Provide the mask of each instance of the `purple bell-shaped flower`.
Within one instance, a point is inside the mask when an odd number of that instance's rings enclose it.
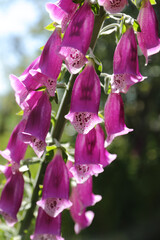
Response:
[[[77,184],[76,189],[77,187],[77,190],[78,198],[81,203],[81,209],[80,213],[84,211],[83,210],[87,207],[92,206],[94,205],[102,199],[101,195],[97,195],[93,194],[92,189],[92,177],[90,177],[87,181],[81,184]]]
[[[51,217],[40,207],[38,211],[38,215],[36,221],[35,231],[33,235],[31,237],[32,240],[40,240],[44,239],[49,240],[65,240],[60,236],[61,234],[61,214],[60,214],[56,217],[55,218]]]
[[[22,174],[18,171],[14,174],[11,174],[6,183],[2,191],[0,201],[0,214],[5,218],[6,222],[9,226],[13,226],[17,221],[17,216],[16,216],[18,212],[22,201],[24,188],[24,182]]]
[[[125,7],[127,4],[127,0],[98,0],[99,5],[104,7],[104,9],[108,12],[112,14],[121,12]]]
[[[90,44],[94,23],[94,15],[91,9],[90,5],[87,1],[82,5],[84,6],[80,7],[74,15],[67,28],[61,45],[60,52],[59,52],[65,60],[66,65],[69,71],[73,74],[74,74],[78,73],[83,66],[87,61],[85,57],[86,54]]]
[[[25,70],[20,77],[18,77],[12,74],[9,76],[10,78],[11,85],[15,92],[15,96],[17,104],[23,109],[23,103],[30,91],[34,90],[40,86],[40,84],[34,79],[30,73],[30,70],[37,69],[38,67],[40,57],[37,57]]]
[[[100,165],[101,163],[103,167],[105,167],[110,164],[110,163],[116,159],[117,155],[115,154],[111,154],[106,150],[104,146],[105,144],[105,136],[103,131],[100,125],[98,124],[96,127],[96,132],[99,144],[100,150]]]
[[[23,142],[30,145],[38,156],[39,157],[42,155],[46,146],[45,139],[47,134],[49,130],[50,125],[51,113],[51,105],[48,97],[46,93],[43,93],[41,97],[37,103],[30,112],[28,117],[24,131],[21,134],[21,135]]]
[[[94,217],[94,213],[91,211],[87,211],[86,213],[85,207],[82,211],[82,203],[80,199],[79,198],[79,193],[77,187],[73,187],[70,199],[72,201],[72,205],[70,209],[70,212],[71,216],[75,223],[74,229],[76,234],[77,234],[83,229],[91,225],[92,222]]]
[[[64,209],[69,208],[72,204],[70,200],[69,199],[69,179],[68,170],[64,162],[60,153],[57,153],[53,159],[48,165],[45,174],[43,185],[42,199],[37,202],[38,205],[43,208],[43,209],[49,216],[53,217],[57,217]]]
[[[124,120],[124,107],[122,98],[120,94],[112,93],[110,93],[110,94],[105,105],[104,113],[105,123],[105,127],[107,134],[106,146],[107,146],[112,142],[115,137],[126,134],[134,130],[126,127]]]
[[[12,170],[14,173],[14,169],[18,169],[19,167],[20,160],[22,160],[23,159],[27,149],[27,145],[24,143],[23,142],[20,136],[20,133],[24,130],[26,122],[25,120],[22,120],[15,128],[13,131],[11,135],[6,149],[2,151],[0,151],[0,154],[12,164]]]
[[[86,134],[97,124],[103,121],[102,120],[102,119],[98,117],[98,111],[99,107],[101,90],[99,77],[96,73],[92,63],[90,62],[89,62],[83,71],[79,75],[76,79],[73,87],[71,99],[71,103],[70,110],[69,114],[64,117],[69,120],[72,124],[76,130],[78,132],[82,134]]]
[[[114,53],[113,68],[113,74],[112,78],[111,83],[112,92],[115,93],[121,93],[119,92],[125,93],[128,91],[129,87],[136,83],[137,83],[144,80],[144,77],[140,74],[139,69],[138,57],[137,48],[137,44],[134,32],[132,27],[129,27],[125,33],[122,36],[116,48]]]
[[[65,31],[66,27],[67,24],[72,17],[76,10],[78,6],[79,5],[72,2],[74,1],[70,0],[60,0],[54,3],[47,3],[46,5],[46,9],[48,12],[51,19],[55,22],[61,25],[62,31],[63,32]]]
[[[38,69],[32,70],[29,71],[36,80],[38,82],[42,85],[46,86],[48,92],[50,96],[54,96],[55,94],[57,79],[61,70],[62,62],[62,60],[59,54],[58,55],[59,48],[61,44],[61,40],[60,31],[59,29],[56,29],[52,34],[45,45],[41,55],[40,58],[39,62]]]
[[[79,133],[76,139],[75,150],[75,162],[74,166],[70,168],[70,170],[73,175],[78,183],[82,183],[86,181],[90,176],[95,175],[97,176],[99,173],[103,172],[103,168],[101,163],[100,165],[100,150],[101,146],[99,145],[99,141],[98,137],[96,133],[96,129],[94,127],[89,133],[84,135]],[[103,149],[104,147],[104,142],[103,144]]]
[[[156,15],[154,10],[150,2],[150,0],[143,0],[142,3],[137,20],[140,26],[141,30],[141,32],[137,32],[137,37],[139,46],[146,59],[146,66],[148,63],[148,57],[159,52],[160,50],[160,40],[158,34],[158,23]]]

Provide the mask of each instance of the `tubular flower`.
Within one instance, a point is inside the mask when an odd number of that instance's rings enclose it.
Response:
[[[54,3],[47,3],[46,5],[46,9],[48,12],[51,19],[55,22],[61,25],[62,31],[63,32],[65,31],[66,27],[67,24],[72,17],[75,12],[77,8],[78,4],[73,3],[73,1],[71,0],[60,0]]]
[[[82,211],[82,204],[79,198],[79,196],[78,189],[75,187],[73,187],[70,199],[72,201],[72,205],[70,209],[70,212],[71,216],[75,223],[74,229],[76,234],[77,234],[83,229],[91,225],[92,222],[94,217],[94,213],[92,211],[88,211],[86,212],[84,208]]]
[[[11,85],[15,92],[16,101],[19,106],[23,108],[22,105],[25,99],[29,93],[30,91],[35,90],[38,86],[39,88],[39,83],[37,83],[30,73],[31,68],[32,69],[36,69],[38,68],[39,60],[40,58],[38,57],[27,67],[20,77],[18,77],[12,74],[9,76],[10,78]]]
[[[45,174],[43,185],[42,199],[41,200],[37,202],[38,206],[42,207],[45,212],[50,216],[53,217],[57,217],[59,213],[61,213],[65,208],[69,208],[72,204],[70,200],[69,199],[69,179],[68,170],[62,158],[60,153],[57,153],[53,159],[48,165]]]
[[[17,213],[19,210],[22,200],[24,188],[24,182],[22,174],[18,171],[14,174],[11,174],[6,183],[2,191],[0,201],[0,214],[5,218],[6,222],[9,226],[13,226],[17,221]]]
[[[102,166],[105,167],[110,164],[110,163],[116,159],[117,155],[115,154],[111,154],[106,150],[104,146],[105,142],[105,136],[103,131],[100,125],[98,124],[96,127],[96,132],[100,148],[100,164],[104,165]]]
[[[6,165],[4,166],[5,165],[0,165],[0,173],[3,173],[5,176],[7,180],[12,174],[12,170],[11,167]]]
[[[105,127],[107,134],[106,146],[107,146],[112,142],[115,137],[126,134],[134,130],[126,127],[124,120],[124,107],[122,98],[120,94],[112,93],[108,96],[108,97],[107,101],[105,105],[104,113],[105,123]]]
[[[87,61],[85,57],[86,54],[90,44],[94,23],[94,15],[88,2],[85,2],[82,7],[80,7],[74,15],[67,28],[63,39],[59,53],[62,55],[63,59],[65,59],[66,65],[69,71],[73,74],[74,74],[78,73],[83,66]]]
[[[29,92],[29,93],[21,106],[21,107],[23,111],[23,119],[26,119],[27,120],[30,113],[33,108],[33,107],[37,105],[37,103],[41,97],[42,97],[43,93],[42,91],[33,91]]]
[[[55,218],[50,217],[42,208],[39,208],[36,223],[34,235],[31,236],[31,239],[34,240],[40,240],[44,239],[51,240],[65,240],[60,236],[61,234],[61,214],[60,214]]]
[[[77,184],[77,186],[76,186],[78,198],[81,203],[81,209],[80,213],[84,211],[83,210],[87,207],[92,206],[94,205],[102,199],[103,198],[99,195],[96,195],[92,193],[92,177],[90,177],[87,181],[82,184]]]
[[[98,111],[99,107],[101,90],[100,85],[100,81],[97,74],[96,73],[92,64],[93,63],[88,63],[84,70],[79,75],[76,79],[73,88],[71,99],[71,103],[70,110],[69,114],[64,117],[69,120],[72,124],[76,130],[78,132],[82,134],[86,134],[97,124],[103,121],[102,120],[102,119],[98,117]]]
[[[104,7],[104,9],[108,12],[112,14],[121,12],[125,7],[127,4],[127,0],[98,0],[99,5]]]
[[[149,0],[143,0],[142,3],[137,20],[139,23],[141,30],[141,32],[137,32],[137,37],[139,46],[146,59],[146,66],[148,63],[148,56],[158,53],[160,50],[160,40],[158,36],[158,23],[156,15],[154,10]]]
[[[4,151],[0,151],[0,154],[6,159],[11,162],[13,171],[14,173],[14,167],[15,169],[19,167],[20,160],[22,160],[23,159],[27,149],[27,145],[21,140],[20,133],[24,130],[26,122],[25,120],[22,120],[15,128],[12,133],[9,140],[7,147]]]
[[[32,70],[31,68],[30,72],[34,77],[38,83],[39,82],[41,85],[45,85],[50,96],[54,96],[55,94],[56,87],[57,81],[58,76],[61,70],[62,62],[62,60],[58,53],[59,48],[61,43],[61,38],[59,29],[56,29],[52,34],[45,45],[41,55],[40,58],[39,62],[38,69]]]
[[[84,135],[79,133],[76,139],[75,150],[75,164],[70,170],[73,175],[78,183],[82,183],[86,181],[90,176],[95,175],[97,176],[99,173],[103,172],[103,168],[101,164],[100,163],[100,151],[99,140],[97,136],[95,128],[93,128],[89,133]]]
[[[132,27],[131,27],[127,29],[127,30],[122,36],[115,50],[113,64],[113,73],[114,73],[112,77],[111,84],[112,92],[117,93],[121,93],[119,92],[125,93],[128,91],[129,87],[136,83],[137,83],[144,80],[144,77],[140,74],[139,69],[138,57],[137,50],[137,45],[135,35]]]
[[[51,113],[51,105],[48,97],[46,93],[44,93],[30,112],[28,117],[24,131],[21,134],[22,139],[24,143],[29,144],[33,149],[39,158],[42,155],[46,146],[45,139],[47,134],[49,130],[50,125]]]

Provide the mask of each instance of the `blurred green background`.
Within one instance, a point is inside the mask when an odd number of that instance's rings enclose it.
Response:
[[[116,138],[108,149],[109,152],[117,154],[117,158],[110,166],[106,167],[104,172],[97,177],[94,177],[94,193],[102,195],[103,199],[93,207],[89,208],[95,212],[95,217],[91,226],[83,231],[76,237],[73,230],[74,224],[70,216],[68,210],[64,212],[62,218],[62,233],[66,240],[91,240],[159,240],[160,238],[160,135],[160,53],[150,57],[149,63],[147,67],[144,66],[146,60],[139,50],[139,61],[141,74],[148,77],[145,81],[131,87],[128,93],[123,96],[125,108],[125,117],[127,127],[135,129],[132,133]],[[6,82],[8,78],[8,74],[12,73],[19,76],[22,72],[40,53],[39,48],[44,45],[50,33],[43,29],[47,25],[52,22],[45,10],[44,6],[47,1],[38,1],[30,0],[29,3],[33,5],[37,15],[36,21],[30,25],[25,35],[13,34],[9,35],[9,41],[4,43],[10,53],[13,54],[17,62],[16,67],[12,62],[8,62],[5,54],[1,51],[1,66],[5,70],[2,81]],[[15,125],[20,121],[21,117],[15,114],[20,110],[14,99],[14,92],[8,88],[5,94],[0,95],[0,149],[4,151],[10,135]],[[116,46],[114,32],[110,35],[101,37],[96,44],[95,55],[103,62],[103,71],[112,74],[113,68],[112,64],[114,51]],[[68,134],[72,146],[74,146],[76,135],[69,123],[67,124],[65,130],[62,140],[68,142]],[[0,224],[0,239],[10,239],[14,232],[5,227],[2,220],[2,224]],[[138,11],[130,2],[125,12],[135,18],[137,17]],[[7,9],[19,1],[13,0],[12,3],[9,1],[0,1],[1,9]],[[160,3],[158,0],[156,5],[154,6],[160,26]],[[29,168],[34,179],[38,165],[33,165]],[[107,97],[102,91],[102,99],[100,109],[103,109]],[[0,191],[5,181],[4,177],[0,174]],[[26,191],[25,195],[26,199],[31,195],[30,191]],[[6,161],[0,156],[0,163],[5,164]],[[29,37],[28,49],[23,41],[26,41]],[[33,152],[30,148],[26,157],[30,156]],[[34,220],[31,227],[30,232],[34,232]],[[5,36],[1,35],[0,40],[5,40]],[[22,9],[25,14],[30,14]],[[21,219],[22,212],[18,217]],[[31,46],[34,42],[34,51],[32,46]],[[14,226],[18,228],[18,223]]]

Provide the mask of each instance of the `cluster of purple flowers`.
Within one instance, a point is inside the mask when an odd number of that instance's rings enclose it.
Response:
[[[58,24],[45,45],[42,52],[20,76],[10,75],[11,84],[15,92],[16,101],[23,111],[23,118],[13,131],[6,149],[0,153],[9,162],[5,166],[1,166],[0,169],[4,174],[7,180],[2,192],[0,200],[0,212],[8,224],[12,226],[17,222],[17,216],[22,200],[24,188],[23,174],[19,171],[20,163],[24,158],[28,144],[32,147],[39,159],[43,154],[46,147],[46,137],[50,129],[51,109],[50,97],[54,97],[57,83],[57,79],[61,71],[62,61],[64,60],[68,71],[72,74],[76,74],[80,72],[74,83],[71,97],[70,112],[64,117],[69,120],[78,133],[75,145],[75,162],[68,161],[66,165],[59,149],[47,167],[45,174],[43,183],[42,198],[36,203],[39,207],[38,214],[36,222],[35,231],[31,238],[35,240],[42,239],[53,239],[62,240],[61,233],[61,213],[65,208],[70,208],[70,212],[75,224],[75,232],[78,234],[81,230],[90,225],[94,217],[94,212],[85,210],[87,207],[92,206],[103,198],[99,195],[92,194],[92,176],[104,172],[103,168],[110,164],[117,157],[116,154],[111,154],[105,149],[113,141],[115,137],[129,133],[134,130],[126,127],[124,119],[124,107],[121,93],[126,93],[132,85],[142,81],[146,78],[139,73],[139,68],[136,37],[132,26],[127,26],[126,32],[122,36],[115,50],[113,62],[113,74],[111,78],[111,91],[107,99],[104,110],[104,120],[107,136],[107,140],[100,125],[103,121],[98,115],[101,93],[101,89],[100,80],[95,70],[94,60],[85,58],[90,45],[94,24],[94,14],[91,9],[91,2],[86,0],[81,6],[69,0],[60,0],[55,3],[49,3],[45,6],[52,20]],[[158,37],[158,26],[156,16],[152,6],[149,0],[143,0],[138,17],[138,22],[142,31],[137,33],[138,43],[146,59],[146,65],[148,62],[148,56],[157,53],[160,49],[160,41]],[[99,0],[98,3],[110,14],[120,12],[127,4],[127,0]],[[71,195],[69,197],[70,179],[73,183]],[[40,87],[45,87],[45,91],[37,91]],[[62,40],[61,33],[65,33]]]

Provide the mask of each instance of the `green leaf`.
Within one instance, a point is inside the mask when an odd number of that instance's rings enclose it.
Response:
[[[49,151],[57,149],[57,146],[53,145],[52,146],[48,146],[46,147],[46,151],[49,152]]]
[[[41,48],[40,46],[40,50],[43,51],[44,47],[43,45]]]
[[[83,0],[73,0],[71,1],[77,4],[81,4],[85,1]]]
[[[141,6],[141,4],[143,0],[131,0],[134,5],[139,9]]]
[[[34,90],[35,91],[45,91],[47,89],[45,88],[47,87],[44,86],[40,87]]]
[[[55,151],[51,150],[47,152],[45,157],[45,161],[48,162],[49,162],[53,159],[54,153],[54,152]]]
[[[66,163],[68,159],[68,154],[67,156],[66,149],[63,147],[61,147],[62,155],[62,157],[65,163]]]
[[[109,84],[107,94],[110,94],[111,92],[111,84]]]
[[[54,99],[56,103],[57,105],[58,103],[58,94],[56,90],[55,93]]]
[[[134,20],[133,27],[134,31],[139,32],[141,32],[141,29],[139,23],[136,21],[138,20]]]
[[[53,22],[52,23],[46,26],[45,29],[49,31],[54,31],[56,27],[52,24],[56,24]]]
[[[21,112],[20,110],[17,114],[16,112],[16,115],[21,116],[23,116],[23,112],[24,113],[22,109]]]
[[[123,24],[122,27],[122,34],[124,34],[126,32],[127,28],[125,24]]]
[[[96,59],[95,59],[97,61],[97,63],[94,61],[95,64],[95,70],[98,75],[100,75],[102,73],[102,64],[101,61],[96,57]],[[94,59],[93,59],[94,60]],[[98,63],[98,64],[97,64]]]
[[[98,115],[100,118],[104,119],[104,117],[100,111],[98,114]]]
[[[98,14],[99,12],[100,7],[99,4],[92,4],[91,8],[94,13],[94,14]]]
[[[156,0],[150,0],[150,2],[152,5],[156,5],[156,3],[157,5]]]

